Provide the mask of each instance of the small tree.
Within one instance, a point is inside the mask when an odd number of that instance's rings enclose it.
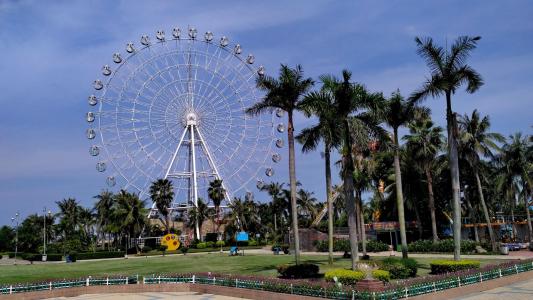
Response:
[[[165,256],[166,251],[168,248],[168,246],[166,245],[160,245],[159,247],[159,251],[161,251],[163,256]]]

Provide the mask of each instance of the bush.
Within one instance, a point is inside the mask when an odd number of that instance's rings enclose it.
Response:
[[[186,254],[189,250],[189,248],[187,247],[182,246],[180,249],[180,250],[182,253],[182,254],[186,255]]]
[[[411,277],[416,277],[418,264],[415,259],[404,259],[389,257],[382,261],[382,265],[380,269],[387,271],[390,273],[391,278],[396,279],[403,279]]]
[[[218,237],[218,233],[214,232],[209,232],[211,233],[206,233],[205,237],[205,241],[207,242],[211,242],[215,243],[217,241]]]
[[[76,262],[78,258],[78,253],[74,251],[70,251],[67,255],[70,259],[71,262]]]
[[[196,247],[198,249],[203,249],[207,248],[207,243],[205,242],[201,242],[197,244]]]
[[[219,241],[218,241],[214,244],[218,247],[223,247],[225,246],[225,242],[221,240]]]
[[[480,261],[468,260],[455,261],[453,260],[436,260],[430,262],[431,272],[433,274],[439,274],[451,272],[455,272],[461,270],[472,269],[476,269],[480,267]]]
[[[250,240],[248,244],[248,246],[258,246],[259,243],[255,240]]]
[[[372,273],[372,277],[383,282],[389,282],[391,278],[391,276],[389,272],[384,270],[373,270]]]
[[[141,252],[146,253],[147,253],[153,250],[152,247],[148,246],[144,246],[143,248],[142,246]]]
[[[63,257],[63,255],[61,254],[47,254],[47,261],[61,261]]]
[[[138,251],[137,247],[134,247],[127,249],[126,253],[129,254],[137,254],[138,252]]]
[[[280,275],[285,278],[310,278],[317,277],[319,270],[318,265],[307,263],[296,265],[281,265],[277,266],[277,270]]]
[[[389,246],[381,241],[373,240],[368,240],[367,243],[366,248],[368,252],[378,252],[387,251]],[[350,252],[351,250],[350,244],[349,240],[343,239],[334,239],[333,251],[340,252]],[[315,241],[315,245],[318,252],[328,252],[328,241]],[[359,242],[359,250],[362,250],[362,242]]]
[[[215,244],[215,242],[211,241],[207,241],[206,243],[205,241],[206,247],[207,248],[213,248]]]
[[[74,254],[75,258],[78,260],[102,259],[107,258],[117,258],[124,257],[125,253],[124,251],[99,251],[99,252],[75,253],[71,253],[70,255]]]
[[[3,257],[2,253],[1,255],[0,253],[0,259],[4,258]]]
[[[454,252],[454,243],[452,239],[445,239],[434,243],[433,241],[429,240],[419,240],[409,244],[408,247],[409,252],[420,252],[424,253],[431,252]],[[461,240],[461,252],[466,253],[475,251],[475,247],[480,244],[470,240]]]
[[[26,260],[31,262],[35,261],[39,261],[42,260],[42,254],[28,253],[22,253],[20,256],[21,259]]]
[[[347,285],[355,285],[357,281],[359,281],[365,278],[365,273],[361,271],[357,270],[356,271],[344,269],[337,269],[329,271],[326,272],[324,277],[326,281],[330,281],[330,282],[334,281],[335,276],[340,283]]]

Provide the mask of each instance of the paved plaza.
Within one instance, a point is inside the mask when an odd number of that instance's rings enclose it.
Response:
[[[62,299],[69,300],[115,300],[113,299],[122,300],[163,300],[167,299],[188,300],[227,300],[244,299],[242,298],[238,298],[218,295],[206,294],[201,294],[193,292],[150,292],[146,293],[139,293],[135,294],[123,293],[101,294],[90,294],[82,295],[75,297],[69,297],[49,298],[49,300],[58,300]]]
[[[531,280],[522,281],[503,287],[493,289],[478,293],[466,295],[455,299],[458,300],[504,300],[518,300],[533,299],[533,274]]]

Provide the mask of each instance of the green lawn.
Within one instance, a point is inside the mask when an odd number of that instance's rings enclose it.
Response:
[[[0,284],[31,282],[52,279],[75,278],[90,276],[125,275],[146,275],[156,273],[208,272],[215,272],[229,274],[244,274],[270,276],[276,276],[276,265],[293,262],[293,255],[261,255],[229,256],[225,254],[201,254],[181,256],[149,257],[112,260],[92,261],[79,261],[71,264],[61,263],[52,263],[28,265],[6,265],[0,266]],[[350,266],[350,259],[336,258],[333,266],[329,266],[327,262],[327,256],[316,255],[314,256],[302,256],[302,261],[319,264],[321,273],[333,268],[346,268]],[[429,261],[434,260],[429,258],[416,258],[419,263],[419,275],[426,275],[429,271]],[[499,260],[481,260],[482,265],[498,263]]]

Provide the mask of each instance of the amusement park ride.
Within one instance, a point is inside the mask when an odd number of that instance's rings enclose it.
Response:
[[[226,195],[221,208],[229,209],[233,197],[250,193],[249,188],[252,184],[260,188],[264,185],[262,174],[269,177],[274,175],[273,164],[281,161],[281,155],[275,150],[283,147],[284,141],[275,134],[284,132],[285,128],[280,118],[285,114],[282,110],[273,111],[272,115],[248,116],[244,111],[260,100],[261,96],[256,87],[256,79],[265,75],[265,67],[254,67],[255,59],[253,54],[243,55],[244,48],[239,44],[231,44],[229,38],[222,36],[216,39],[210,30],[199,36],[194,26],[183,31],[179,28],[172,29],[169,36],[162,30],[157,31],[154,38],[144,34],[140,39],[140,44],[129,42],[122,53],[112,54],[112,63],[103,66],[101,72],[104,77],[93,82],[94,93],[88,97],[88,103],[92,110],[86,113],[86,120],[89,125],[85,136],[91,141],[96,141],[89,148],[90,155],[94,157],[106,156],[96,163],[96,171],[108,173],[106,181],[108,186],[136,191],[142,199],[148,199],[150,184],[161,177],[171,180],[175,190],[175,199],[170,209],[173,214],[182,213],[187,217],[187,212],[198,205],[198,198],[208,199],[207,188],[212,180],[221,178]],[[148,215],[153,219],[159,213],[154,203]],[[197,223],[194,234],[199,239],[200,233]]]

